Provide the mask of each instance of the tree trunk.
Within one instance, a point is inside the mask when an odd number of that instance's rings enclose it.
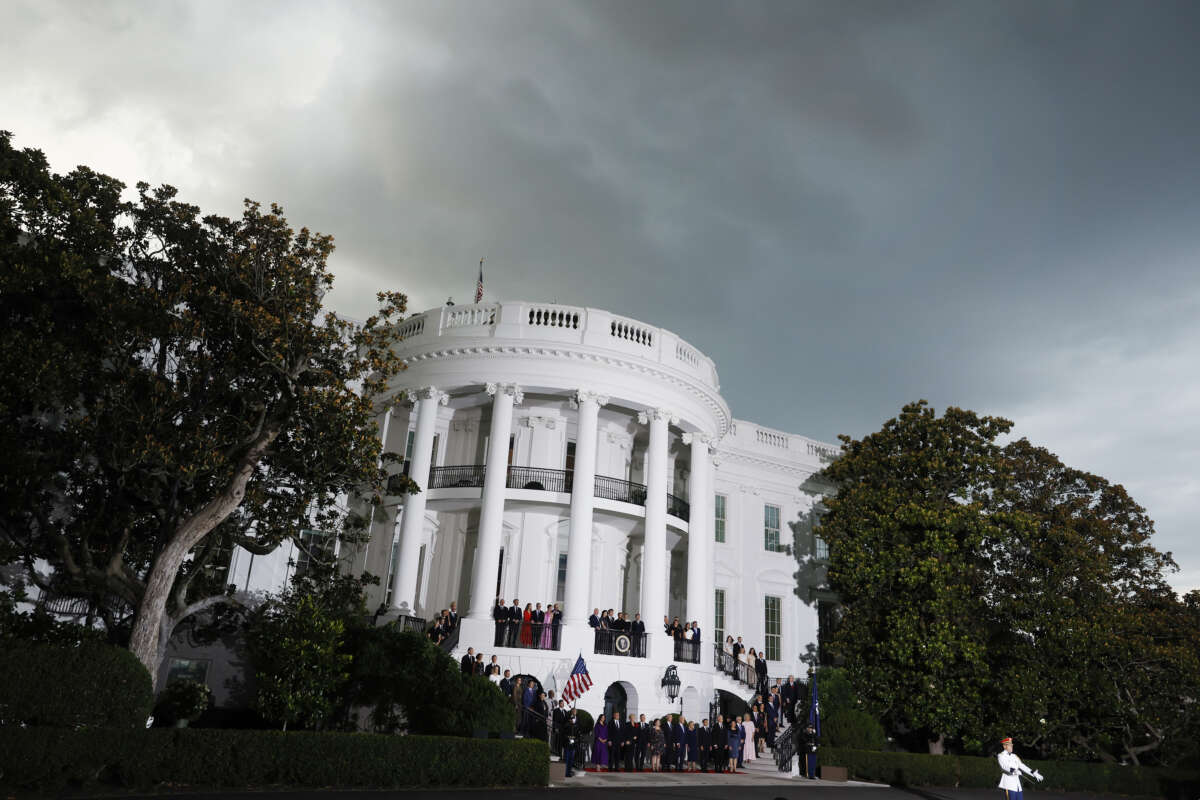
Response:
[[[936,739],[930,739],[928,742],[928,750],[931,755],[945,755],[945,749],[944,734],[939,734]]]
[[[245,490],[256,464],[280,431],[276,426],[263,433],[243,456],[224,490],[193,515],[182,522],[154,561],[146,581],[145,589],[134,618],[129,648],[150,672],[153,690],[157,691],[158,671],[170,635],[175,625],[163,626],[167,602],[182,564],[192,549],[238,507],[244,498]]]

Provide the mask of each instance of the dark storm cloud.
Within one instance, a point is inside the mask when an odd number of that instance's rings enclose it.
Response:
[[[9,2],[0,31],[0,106],[20,143],[42,146],[59,169],[85,162],[130,181],[172,182],[201,207],[235,214],[242,196],[283,202],[292,221],[337,235],[335,307],[362,317],[378,288],[401,288],[419,309],[471,295],[479,256],[485,256],[488,297],[600,306],[672,329],[717,360],[726,397],[739,417],[821,438],[868,433],[912,398],[1010,416],[1024,434],[1073,463],[1126,484],[1159,522],[1160,546],[1175,551],[1184,569],[1176,585],[1200,586],[1200,547],[1192,542],[1200,488],[1194,465],[1200,455],[1200,281],[1194,268],[1200,248],[1200,7],[1193,3],[1055,2],[883,2],[203,3],[66,4]]]

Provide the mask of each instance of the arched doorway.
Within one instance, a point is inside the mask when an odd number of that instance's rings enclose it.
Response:
[[[720,697],[720,708],[719,713],[723,715],[727,721],[734,715],[740,716],[750,712],[749,704],[743,698],[724,690],[717,690]]]
[[[627,693],[621,681],[610,684],[605,693],[604,700],[604,712],[606,719],[611,720],[615,713],[625,714],[627,710]]]

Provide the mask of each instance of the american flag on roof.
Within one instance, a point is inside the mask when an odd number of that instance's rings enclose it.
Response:
[[[569,703],[573,703],[593,685],[584,660],[580,655],[562,693],[562,698]]]
[[[482,269],[484,258],[480,259],[479,273],[474,301],[477,305],[482,300],[484,288],[483,285],[483,274]]]

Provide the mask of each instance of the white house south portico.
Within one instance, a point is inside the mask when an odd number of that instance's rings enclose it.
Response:
[[[391,614],[430,618],[454,601],[463,611],[458,645],[497,654],[516,673],[535,675],[547,688],[560,687],[581,652],[598,687],[579,702],[591,711],[601,708],[605,687],[617,681],[633,686],[637,713],[662,714],[670,703],[659,685],[666,665],[678,665],[683,699],[706,710],[715,687],[750,695],[751,689],[719,676],[714,667],[714,633],[730,633],[768,652],[771,676],[802,672],[799,656],[816,638],[815,613],[776,579],[765,602],[758,577],[792,573],[795,561],[778,545],[780,519],[795,519],[811,500],[797,496],[804,476],[821,468],[820,460],[800,447],[779,447],[778,442],[803,439],[771,430],[767,441],[744,442],[722,396],[712,361],[671,332],[596,309],[519,302],[435,308],[404,321],[396,350],[408,367],[394,382],[400,402],[379,423],[387,450],[403,454],[407,474],[423,489],[419,494],[389,497],[366,545],[342,554],[347,568],[388,577],[369,601],[389,607]],[[562,607],[561,629],[537,642],[513,640],[492,621],[497,600]],[[586,622],[593,608],[641,613],[647,631],[644,647],[602,641]],[[775,545],[765,549],[749,503],[740,498],[747,478],[782,497],[759,519],[775,525]],[[681,651],[662,629],[664,616],[699,623],[702,646]],[[723,486],[725,450],[738,462],[731,472],[739,489]]]

